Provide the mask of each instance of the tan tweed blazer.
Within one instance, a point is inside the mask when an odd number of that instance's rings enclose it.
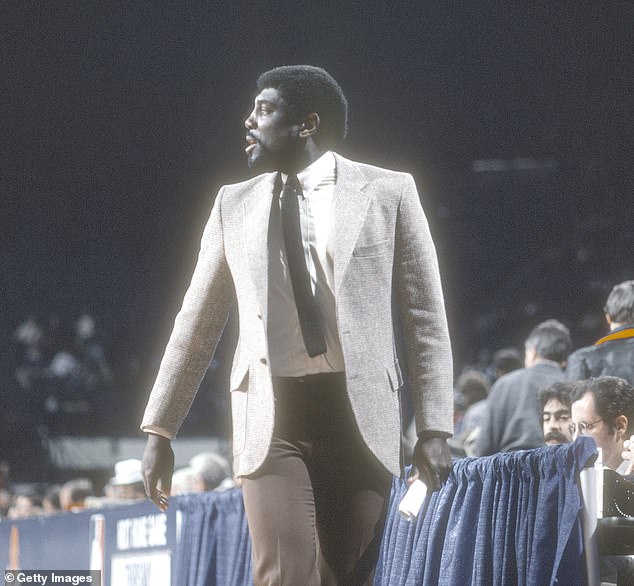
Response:
[[[366,443],[386,469],[397,476],[400,472],[400,416],[398,391],[403,383],[394,345],[392,302],[396,301],[404,331],[409,376],[414,404],[417,431],[433,429],[452,433],[452,359],[436,253],[412,176],[355,162],[336,155],[334,258],[337,322],[344,358],[348,393],[358,427]],[[231,303],[236,299],[239,317],[239,337],[230,379],[233,426],[234,471],[239,477],[256,471],[267,454],[273,429],[274,405],[266,335],[267,320],[268,264],[267,236],[275,173],[267,173],[238,184],[222,187],[217,197],[203,235],[198,262],[171,335],[140,427],[174,437],[186,416],[221,335]]]

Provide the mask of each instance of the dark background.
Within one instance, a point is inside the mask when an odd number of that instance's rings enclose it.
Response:
[[[195,261],[199,238],[218,186],[246,177],[243,120],[249,110],[256,77],[261,71],[280,64],[307,63],[326,67],[344,87],[350,105],[350,133],[342,155],[411,172],[417,181],[438,249],[457,367],[484,361],[492,351],[509,344],[520,345],[530,328],[543,319],[555,316],[571,328],[576,346],[586,345],[603,332],[601,308],[612,285],[633,277],[633,229],[634,7],[631,2],[360,2],[322,3],[246,2],[183,4],[163,2],[3,2],[1,9],[2,114],[0,167],[1,227],[0,328],[4,401],[20,402],[13,390],[11,333],[29,312],[44,320],[51,312],[72,321],[82,308],[94,311],[110,359],[117,371],[120,402],[111,418],[128,420],[132,434],[135,427]]]

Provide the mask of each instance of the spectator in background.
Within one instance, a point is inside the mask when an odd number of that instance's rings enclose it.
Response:
[[[14,497],[11,505],[7,513],[7,518],[13,520],[24,519],[44,514],[40,496],[35,493],[31,493],[29,494],[19,494]]]
[[[178,469],[172,474],[171,495],[179,495],[203,492],[203,484],[202,479],[198,473],[189,466]]]
[[[227,459],[217,453],[211,452],[203,452],[194,456],[190,461],[189,465],[193,471],[200,476],[202,483],[202,490],[206,491],[229,488],[234,485],[231,472],[231,466]]]
[[[63,387],[61,395],[90,394],[111,386],[113,379],[111,369],[107,361],[103,346],[97,334],[96,320],[92,313],[83,310],[73,326],[68,326],[55,314],[49,316],[47,327],[43,327],[34,315],[30,315],[14,330],[13,339],[19,348],[18,367],[14,373],[22,388],[41,394],[45,392],[35,388],[36,384],[43,379],[48,382],[49,387]]]
[[[67,328],[61,328],[58,335],[59,345],[58,349],[53,356],[47,368],[46,373],[50,381],[49,386],[50,392],[63,398],[68,397],[74,397],[83,394],[83,382],[81,378],[82,365],[74,349],[74,344],[72,334]]]
[[[61,486],[57,485],[50,485],[44,493],[42,500],[42,507],[45,514],[50,515],[58,513],[62,510],[60,499]]]
[[[570,355],[566,371],[569,380],[577,380],[606,375],[615,376],[627,380],[630,384],[634,384],[634,280],[629,280],[616,285],[609,294],[604,309],[605,318],[610,329],[610,333],[596,342],[593,346],[584,347]]]
[[[80,314],[75,323],[75,336],[74,343],[75,351],[83,366],[83,383],[87,390],[93,392],[109,390],[113,382],[113,378],[110,366],[106,358],[104,347],[98,335],[96,318],[91,312],[84,310]]]
[[[603,376],[578,382],[574,385],[571,395],[572,430],[573,440],[580,435],[587,435],[593,438],[598,448],[602,450],[603,465],[621,474],[627,474],[629,461],[623,457],[625,442],[634,432],[634,388],[625,379],[609,376]]]
[[[199,474],[189,465],[174,471],[172,475],[172,489],[171,494],[176,495],[185,494],[189,494],[197,492],[202,492],[202,481]]]
[[[475,439],[474,454],[480,456],[500,452],[534,448],[544,445],[541,409],[539,403],[537,393],[540,388],[565,379],[563,368],[571,349],[570,333],[564,325],[552,319],[541,323],[532,330],[525,342],[525,367],[505,375],[496,381],[487,400],[487,407],[484,414],[482,428]]]
[[[465,415],[463,419],[463,427],[466,419],[468,424],[467,414],[471,411],[473,414],[473,409],[476,405],[481,406],[488,396],[490,385],[489,381],[485,374],[477,370],[470,369],[462,373],[456,382],[456,390],[463,398],[463,402],[465,409]]]
[[[624,379],[611,376],[602,376],[577,382],[573,387],[572,395],[572,421],[573,439],[582,434],[591,436],[602,453],[602,461],[604,466],[611,469],[624,476],[632,473],[632,455],[634,423],[634,387]],[[630,585],[634,583],[634,561],[632,556],[600,556],[600,573],[601,583]],[[604,481],[610,485],[615,481],[607,477]]]
[[[485,374],[477,370],[470,369],[462,373],[456,382],[456,390],[463,399],[464,411],[460,425],[456,432],[455,438],[451,438],[448,442],[455,456],[473,455],[473,442],[474,432],[477,433],[481,427],[487,406],[486,400],[490,389],[489,379]]]
[[[30,315],[14,330],[13,339],[16,344],[17,367],[13,368],[15,377],[29,402],[28,409],[37,421],[33,426],[42,428],[53,434],[67,433],[83,435],[97,433],[102,420],[101,414],[111,407],[114,387],[112,371],[107,361],[104,349],[97,333],[96,320],[92,313],[83,310],[74,323],[67,324],[56,314],[51,314],[43,327],[34,315]]]
[[[231,468],[228,460],[219,454],[212,452],[204,452],[196,455],[191,459],[188,466],[176,470],[172,477],[171,495],[198,493],[215,490],[224,490],[235,485],[231,477]]]
[[[41,342],[44,336],[44,330],[34,314],[28,314],[25,321],[18,325],[13,333],[13,339],[16,342],[26,350],[37,347]]]
[[[46,414],[43,420],[48,432],[53,435],[66,433],[70,428],[73,433],[87,433],[92,431],[93,426],[90,417],[94,411],[92,401],[92,393],[85,387],[83,373],[84,367],[74,348],[74,338],[72,328],[60,321],[56,336],[57,350],[54,354],[48,366],[44,371],[45,379],[43,388],[44,394],[41,398],[43,410]]]
[[[575,383],[568,381],[562,381],[543,388],[539,389],[538,394],[539,400],[542,406],[542,413],[544,440],[547,445],[557,445],[567,443],[572,441],[572,434],[570,429],[571,419],[571,400],[570,395]]]
[[[34,315],[28,315],[24,322],[19,324],[13,333],[13,340],[16,344],[17,364],[14,375],[22,390],[32,395],[38,395],[41,391],[41,385],[44,378],[44,371],[51,359],[47,354],[45,330]]]
[[[78,478],[69,481],[63,484],[60,490],[59,498],[62,511],[69,511],[76,512],[85,509],[85,502],[88,497],[94,496],[95,493],[93,484],[91,480],[87,478]]]
[[[523,367],[524,363],[523,357],[518,349],[514,347],[507,347],[499,350],[494,353],[492,360],[494,372],[493,375],[493,383],[502,376]]]
[[[226,458],[214,452],[202,452],[193,457],[189,462],[189,466],[176,470],[172,476],[172,494],[185,494],[195,492],[206,492],[212,490],[225,490],[235,485],[231,476],[231,466]]]
[[[8,489],[4,488],[0,488],[0,519],[7,516],[7,514],[12,502],[12,494]]]
[[[133,458],[115,462],[115,476],[111,478],[108,484],[109,492],[109,497],[118,500],[142,500],[146,499],[141,468],[141,460]]]

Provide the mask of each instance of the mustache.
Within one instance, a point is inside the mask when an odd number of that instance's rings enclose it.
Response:
[[[555,441],[561,443],[566,443],[571,442],[569,438],[559,431],[555,430],[552,430],[545,435],[544,441],[546,442],[551,441]]]

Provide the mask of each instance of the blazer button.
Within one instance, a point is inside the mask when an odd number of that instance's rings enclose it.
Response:
[[[266,358],[262,358],[261,357],[260,362],[265,365],[267,364],[267,362]]]

